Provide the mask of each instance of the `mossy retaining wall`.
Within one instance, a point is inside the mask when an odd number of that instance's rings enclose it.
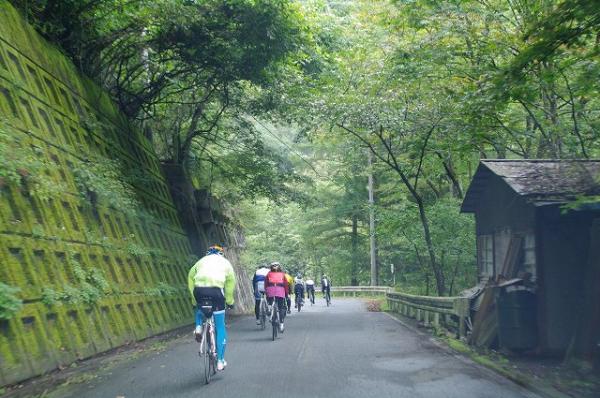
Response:
[[[150,145],[138,131],[132,128],[107,95],[89,80],[80,76],[70,61],[38,35],[5,0],[0,0],[0,114],[4,131],[15,137],[20,148],[31,148],[35,153],[56,166],[46,171],[46,176],[65,187],[64,192],[42,200],[31,193],[31,187],[0,181],[0,282],[20,289],[18,296],[25,304],[11,319],[0,319],[0,385],[11,384],[123,344],[191,323],[191,301],[185,288],[187,271],[191,265],[189,241],[183,232],[158,160]],[[79,191],[72,165],[83,162],[93,154],[116,159],[126,168],[142,171],[145,183],[133,186],[136,198],[146,216],[140,217],[122,210],[88,200]]]

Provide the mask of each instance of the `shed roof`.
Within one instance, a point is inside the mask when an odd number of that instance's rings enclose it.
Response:
[[[481,197],[485,191],[489,180],[494,175],[503,179],[516,194],[522,196],[527,201],[535,206],[566,203],[581,195],[600,195],[600,160],[482,160],[476,172],[468,189],[461,207],[461,212],[475,212]]]

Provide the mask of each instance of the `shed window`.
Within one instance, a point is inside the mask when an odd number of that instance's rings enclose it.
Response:
[[[525,235],[523,242],[523,250],[522,265],[521,269],[525,272],[529,272],[532,276],[531,280],[534,281],[536,280],[536,266],[535,243],[535,235],[532,233]]]
[[[484,277],[493,277],[494,273],[494,262],[493,239],[493,235],[481,235],[480,238],[481,262],[481,275]]]

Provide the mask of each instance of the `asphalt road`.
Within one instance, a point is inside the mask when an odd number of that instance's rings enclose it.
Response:
[[[56,392],[51,396],[101,398],[166,397],[272,398],[319,397],[335,398],[404,397],[484,398],[489,397],[535,397],[535,395],[485,369],[440,348],[427,337],[410,330],[385,313],[368,313],[362,301],[353,299],[339,299],[328,309],[320,299],[314,307],[305,307],[301,313],[294,313],[286,319],[286,332],[275,341],[271,341],[270,329],[258,330],[253,317],[238,318],[229,325],[229,342],[226,354],[228,365],[226,370],[217,374],[210,385],[204,385],[196,346],[190,330],[189,338],[180,339],[161,352],[149,353],[105,371],[87,383],[71,386]]]

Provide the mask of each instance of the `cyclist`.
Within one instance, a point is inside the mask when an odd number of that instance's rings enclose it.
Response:
[[[218,245],[213,245],[208,248],[206,255],[197,262],[190,270],[188,276],[188,285],[190,292],[198,305],[202,298],[211,298],[213,305],[213,312],[216,330],[217,362],[217,370],[221,371],[226,367],[227,363],[224,358],[227,335],[225,324],[225,308],[233,308],[234,301],[235,279],[234,269],[230,262],[224,256],[224,251],[222,247]],[[202,331],[202,323],[204,315],[197,304],[195,320],[196,327],[194,332],[196,340],[200,342]]]
[[[265,278],[270,269],[265,266],[259,266],[254,275],[253,280],[253,288],[255,300],[255,308],[256,324],[260,326],[260,321],[259,317],[261,296],[265,291],[264,285]]]
[[[321,287],[323,295],[324,300],[325,299],[326,291],[330,298],[330,292],[331,282],[325,273],[322,277],[321,280]]]
[[[307,297],[308,298],[311,300],[312,304],[314,304],[314,297],[315,291],[314,284],[314,280],[311,279],[313,278],[308,278],[305,282]]]
[[[269,306],[272,307],[273,312],[276,308],[279,310],[280,320],[280,332],[284,333],[284,321],[286,312],[285,309],[285,300],[289,293],[289,285],[279,262],[272,262],[270,265],[270,270],[265,279],[265,290]]]
[[[288,294],[286,295],[287,311],[288,314],[291,314],[291,296],[290,298],[291,291],[294,285],[294,278],[290,275],[287,273],[285,273],[285,277],[287,281],[289,288]]]
[[[305,288],[304,286],[304,282],[301,275],[297,273],[296,279],[295,277],[294,291],[296,302],[300,299],[302,303],[304,299],[304,292]]]

